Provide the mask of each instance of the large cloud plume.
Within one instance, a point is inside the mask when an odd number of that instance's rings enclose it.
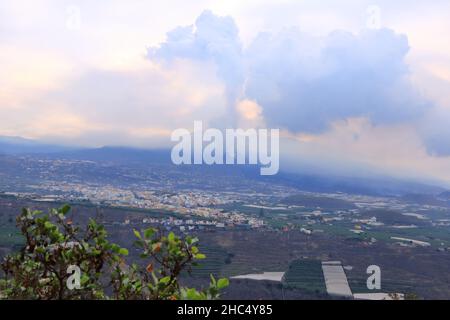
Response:
[[[190,59],[204,61],[212,61],[216,64],[218,76],[223,80],[226,86],[226,94],[227,104],[229,105],[228,116],[234,119],[234,107],[240,95],[244,81],[244,75],[242,53],[242,47],[238,33],[238,29],[234,21],[231,17],[220,17],[215,15],[210,11],[204,11],[197,19],[194,25],[177,28],[167,33],[167,40],[157,48],[150,48],[148,52],[148,58],[160,61],[172,62],[177,59]]]
[[[381,124],[415,120],[425,112],[427,104],[410,85],[406,77],[408,69],[404,61],[405,56],[408,51],[408,43],[405,36],[398,35],[388,29],[367,31],[358,36],[345,32],[335,32],[322,39],[310,39],[297,30],[288,30],[275,35],[262,34],[257,38],[246,52],[249,68],[246,94],[257,101],[263,108],[264,115],[269,124],[285,127],[294,132],[320,133],[326,130],[333,121],[353,117],[367,117],[375,124]]]
[[[283,30],[277,33],[260,33],[244,50],[239,39],[238,30],[231,17],[219,17],[206,10],[197,19],[194,26],[179,27],[167,34],[167,40],[158,47],[149,49],[148,58],[163,63],[171,63],[177,59],[191,59],[203,61],[212,61],[216,64],[218,76],[225,82],[230,115],[235,116],[233,112],[237,101],[247,99],[255,102],[262,107],[262,114],[268,126],[284,128],[294,132],[320,134],[327,131],[332,123],[339,120],[358,117],[365,117],[374,125],[385,125],[403,123],[415,123],[425,115],[433,105],[423,98],[410,82],[408,66],[405,60],[409,50],[408,38],[389,29],[365,30],[357,35],[342,31],[336,31],[324,37],[312,37],[295,28]]]

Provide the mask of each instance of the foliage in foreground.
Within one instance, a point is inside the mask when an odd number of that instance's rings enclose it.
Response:
[[[0,299],[144,299],[151,300],[168,299],[172,300],[183,299],[217,299],[220,295],[220,290],[228,286],[228,279],[216,280],[212,275],[209,287],[201,290],[183,287],[179,284],[179,277],[182,272],[190,272],[191,268],[196,265],[197,261],[205,258],[196,245],[199,239],[189,236],[182,238],[172,233],[164,235],[153,227],[142,231],[133,230],[137,239],[135,244],[141,251],[140,256],[145,263],[128,265],[125,258],[128,254],[128,250],[108,241],[107,234],[104,226],[91,219],[85,228],[77,227],[67,215],[71,208],[67,205],[59,209],[52,209],[47,215],[40,211],[32,211],[26,208],[17,218],[17,224],[26,242],[20,252],[7,256],[0,265],[3,275],[0,281]],[[80,281],[78,288],[68,285],[73,279],[69,266],[78,266],[80,271]]]

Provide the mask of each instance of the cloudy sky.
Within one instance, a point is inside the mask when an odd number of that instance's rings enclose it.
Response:
[[[171,130],[181,127],[192,128],[194,119],[213,127],[256,127],[281,128],[283,137],[281,155],[285,169],[298,170],[308,168],[352,175],[383,174],[439,182],[450,186],[450,25],[450,2],[446,0],[425,1],[349,0],[338,1],[298,0],[157,1],[81,0],[1,0],[0,8],[0,135],[33,138],[49,142],[88,146],[125,145],[144,147],[168,147]]]

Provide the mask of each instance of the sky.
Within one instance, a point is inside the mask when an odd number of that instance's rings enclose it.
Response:
[[[47,142],[81,146],[123,145],[152,148],[170,147],[170,134],[176,127],[192,128],[194,120],[201,120],[209,127],[277,128],[281,130],[281,170],[312,170],[350,175],[386,175],[440,183],[450,187],[450,87],[450,2],[446,0],[425,1],[301,0],[156,1],[82,0],[1,0],[0,8],[0,135],[37,139]]]

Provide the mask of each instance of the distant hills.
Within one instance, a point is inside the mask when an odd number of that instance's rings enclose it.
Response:
[[[166,149],[143,149],[123,147],[111,147],[107,146],[105,147],[88,149],[68,150],[60,152],[57,152],[47,155],[52,158],[62,158],[69,159],[86,160],[102,162],[108,161],[120,164],[171,164],[170,150]]]
[[[352,194],[391,196],[397,197],[409,194],[415,194],[436,195],[447,191],[441,187],[421,183],[386,177],[361,178],[357,177],[347,177],[309,173],[297,174],[281,172],[277,175],[269,178],[275,181],[281,181],[285,184],[306,191],[331,193],[340,192]]]
[[[193,171],[201,180],[203,172],[207,172],[209,177],[216,177],[220,184],[220,177],[232,175],[236,179],[241,179],[270,182],[289,186],[300,190],[325,193],[340,192],[355,194],[390,196],[404,196],[406,201],[410,198],[418,198],[422,201],[431,204],[450,201],[450,192],[441,187],[391,178],[381,177],[366,178],[348,177],[343,177],[306,172],[301,174],[282,171],[274,176],[260,176],[258,166],[229,166],[225,165],[219,166],[198,165],[186,166],[176,166],[171,163],[170,149],[142,149],[126,147],[117,147],[107,146],[99,148],[78,148],[49,144],[34,140],[26,139],[19,137],[0,137],[0,154],[12,156],[25,155],[31,155],[44,158],[59,159],[88,160],[98,162],[111,162],[118,165],[137,166],[144,167],[150,165],[158,165],[159,170],[174,170]]]
[[[416,203],[424,205],[439,206],[444,207],[448,206],[450,203],[449,201],[450,199],[449,197],[447,200],[441,195],[444,195],[448,192],[444,192],[437,195],[427,194],[407,194],[403,196],[402,197],[403,200],[407,202]]]
[[[0,154],[16,155],[25,154],[45,153],[62,152],[72,150],[72,148],[64,146],[48,144],[39,142],[39,141],[18,137],[0,136]]]
[[[33,154],[49,158],[58,158],[84,160],[99,161],[110,161],[118,163],[127,163],[131,162],[136,163],[170,163],[170,150],[166,149],[144,149],[125,147],[112,147],[108,146],[97,148],[91,148],[71,147],[45,143],[35,140],[16,137],[0,136],[0,154],[9,155],[29,155]]]
[[[437,196],[437,199],[444,201],[449,201],[450,203],[450,191],[445,191],[441,193]]]

